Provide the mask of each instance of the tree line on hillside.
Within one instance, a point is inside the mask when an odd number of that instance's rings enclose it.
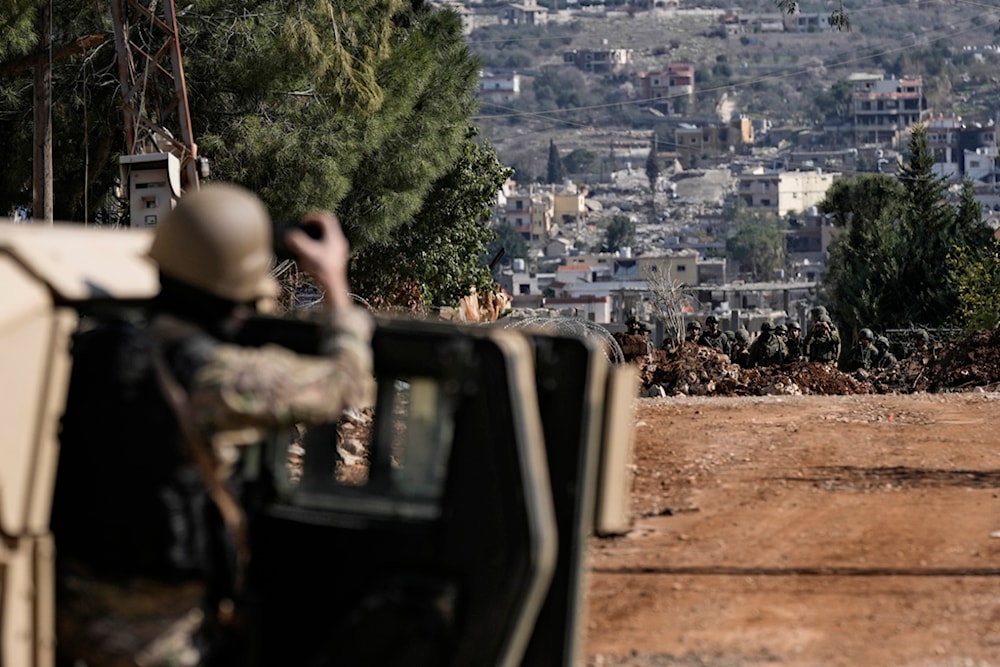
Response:
[[[849,331],[856,332],[864,327],[893,328],[958,326],[967,329],[996,328],[1000,322],[1000,243],[984,220],[982,207],[974,197],[973,184],[966,178],[956,204],[949,202],[947,180],[933,172],[934,157],[927,144],[926,128],[917,125],[910,134],[908,159],[896,175],[861,174],[834,182],[818,209],[831,217],[839,232],[832,244],[822,293],[834,318]]]
[[[238,182],[261,195],[276,220],[288,220],[313,207],[337,210],[354,249],[351,283],[373,305],[451,305],[475,288],[482,294],[495,289],[486,261],[486,247],[495,235],[487,226],[495,196],[511,171],[499,161],[491,145],[479,137],[470,117],[476,112],[479,62],[466,47],[458,14],[417,1],[334,3],[202,0],[180,11],[178,19],[195,142],[212,164],[212,179]],[[87,34],[97,36],[95,47],[52,63],[55,219],[113,224],[119,220],[123,206],[114,193],[125,142],[111,13],[107,5],[79,0],[51,0],[53,44],[57,48]],[[0,176],[0,212],[32,199],[32,71],[23,64],[43,56],[36,28],[38,17],[50,0],[13,0],[0,15],[0,153],[8,157]]]

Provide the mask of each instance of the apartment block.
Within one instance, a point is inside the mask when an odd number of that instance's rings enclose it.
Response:
[[[852,96],[854,139],[858,146],[875,144],[899,148],[908,128],[924,119],[925,113],[925,101],[923,95],[922,80],[919,76],[899,79],[860,78],[855,81]]]
[[[508,25],[547,25],[548,9],[537,4],[536,0],[523,0],[523,2],[507,4],[501,10],[499,16],[501,24]]]
[[[484,100],[498,102],[511,102],[520,96],[521,75],[515,72],[502,73],[494,72],[480,72],[479,97]]]
[[[676,110],[676,99],[692,100],[695,90],[695,70],[693,65],[686,63],[670,63],[664,70],[639,73],[637,76],[642,97],[647,100],[654,101],[663,100],[670,111]]]
[[[976,182],[991,179],[994,168],[994,160],[997,153],[997,140],[996,127],[992,124],[966,123],[959,117],[936,117],[928,120],[926,126],[928,149],[932,151],[935,160],[934,169],[935,174],[958,182],[967,176]]]
[[[744,154],[755,143],[755,135],[752,121],[744,116],[735,118],[725,125],[708,125],[701,127],[679,127],[675,133],[675,140],[678,157],[685,162],[689,162],[691,156],[702,157],[715,157],[733,153]]]
[[[582,70],[597,73],[611,73],[620,71],[632,63],[633,49],[611,48],[601,49],[575,49],[563,53],[563,63],[571,64]]]
[[[818,205],[822,201],[831,185],[841,174],[836,172],[825,172],[821,170],[805,171],[774,171],[758,169],[750,173],[742,174],[738,177],[737,195],[748,208],[768,210],[782,216],[792,213],[800,213]]]
[[[500,224],[506,224],[512,227],[527,241],[548,241],[551,232],[554,212],[553,198],[550,193],[532,188],[525,192],[514,192],[507,195],[505,203],[500,215]]]

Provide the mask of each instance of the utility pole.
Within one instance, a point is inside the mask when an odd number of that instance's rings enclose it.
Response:
[[[36,26],[42,48],[42,56],[33,68],[34,75],[33,86],[34,99],[33,112],[33,200],[32,217],[41,221],[53,225],[53,175],[52,152],[52,121],[51,117],[52,97],[51,91],[52,73],[51,50],[51,17],[48,4],[44,3],[40,6]]]

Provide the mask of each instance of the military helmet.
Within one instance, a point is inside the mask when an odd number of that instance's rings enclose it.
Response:
[[[859,333],[860,339],[872,341],[876,339],[872,330],[868,328],[862,328]]]
[[[926,330],[921,328],[914,331],[912,337],[915,340],[919,340],[924,343],[929,342],[929,335]]]
[[[705,323],[708,324],[717,324],[719,323],[719,319],[716,315],[712,314],[714,315],[708,315],[705,319]]]
[[[772,330],[772,326],[770,322],[766,321],[760,325],[760,331],[763,332],[771,332]]]
[[[692,322],[688,322],[687,327],[688,330],[700,330],[701,326],[699,322],[695,321],[690,321]]]
[[[780,325],[775,326],[773,330],[775,334],[782,335],[787,335],[788,331],[787,325],[782,324],[778,324]]]
[[[832,320],[827,313],[823,313],[819,315],[818,320],[819,321],[824,323],[830,325],[832,324]]]
[[[790,330],[797,330],[801,331],[801,327],[797,321],[792,320],[787,323],[787,329]]]
[[[157,227],[149,254],[164,275],[218,297],[236,302],[245,303],[276,294],[277,284],[271,274],[273,251],[271,218],[261,200],[248,190],[233,184],[207,184],[197,191],[183,196]]]
[[[828,311],[826,307],[821,305],[816,305],[811,310],[812,314],[817,317],[823,315],[827,315]]]
[[[886,348],[890,347],[890,341],[887,336],[881,335],[876,338],[876,343],[879,347]]]
[[[750,340],[750,335],[748,331],[743,328],[739,328],[735,333],[736,339],[747,344]]]

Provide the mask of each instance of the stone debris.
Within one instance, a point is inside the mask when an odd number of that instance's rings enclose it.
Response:
[[[716,350],[688,342],[682,343],[673,350],[649,348],[643,335],[615,334],[627,362],[639,365],[642,396],[690,395],[695,396],[834,395],[969,391],[1000,388],[1000,331],[980,331],[959,339],[935,342],[926,353],[903,358],[892,368],[844,372],[833,366],[815,362],[797,361],[786,365],[744,369]]]

